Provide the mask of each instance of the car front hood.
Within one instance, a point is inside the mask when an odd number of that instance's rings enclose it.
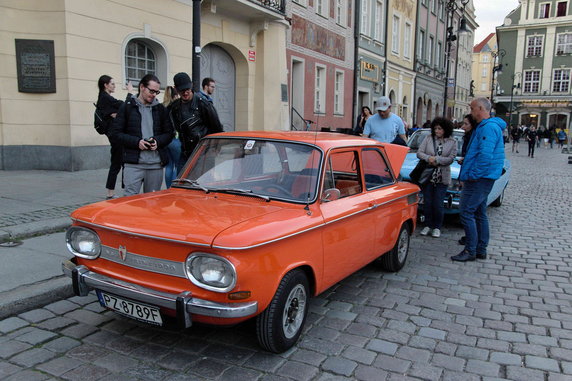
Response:
[[[248,196],[232,196],[223,194],[211,193],[207,194],[201,191],[184,189],[170,189],[164,191],[149,193],[136,196],[116,199],[97,203],[82,207],[73,212],[71,218],[106,228],[119,230],[125,232],[210,246],[218,235],[228,229],[249,221],[264,220],[264,216],[286,210],[293,210],[284,204],[273,201],[268,202],[264,200]],[[292,205],[299,209],[298,214],[303,214],[303,205]],[[259,242],[264,237],[256,237],[254,241]],[[280,220],[283,218],[277,217],[271,220]]]

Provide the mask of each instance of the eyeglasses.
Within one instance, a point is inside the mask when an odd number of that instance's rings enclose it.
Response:
[[[159,90],[155,90],[148,88],[150,87],[145,87],[149,92],[155,95],[158,95],[162,92]]]

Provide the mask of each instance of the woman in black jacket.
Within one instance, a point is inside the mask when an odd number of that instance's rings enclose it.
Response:
[[[111,164],[108,173],[106,184],[107,193],[106,198],[111,199],[115,197],[115,186],[117,178],[122,166],[122,146],[111,141],[110,136],[110,126],[117,114],[118,109],[124,102],[115,98],[111,95],[115,90],[115,83],[112,77],[103,74],[98,81],[99,94],[96,108],[100,111],[103,118],[107,125],[107,130],[106,134],[110,142],[111,148]],[[126,101],[132,96],[131,92],[134,87],[128,82],[128,93]]]

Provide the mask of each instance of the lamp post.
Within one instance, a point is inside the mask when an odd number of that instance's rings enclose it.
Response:
[[[511,76],[512,80],[511,91],[510,105],[509,110],[509,128],[512,128],[512,124],[513,104],[513,99],[514,91],[516,88],[520,89],[520,81],[516,86],[514,82],[516,76],[521,76],[521,72],[516,72]]]
[[[502,73],[502,69],[504,65],[503,66],[502,60],[506,53],[505,49],[500,49],[500,50],[496,52],[492,51],[491,55],[493,58],[493,65],[491,79],[491,94],[490,99],[491,105],[491,109],[494,108],[494,98],[493,100],[495,85],[495,73]],[[498,65],[497,62],[497,58],[500,57],[498,60]]]
[[[456,77],[452,82],[450,77],[450,59],[452,43],[457,40],[457,35],[454,33],[453,22],[454,13],[460,8],[456,0],[447,0],[446,6],[447,14],[447,19],[446,40],[447,44],[446,55],[446,73],[443,110],[443,117],[447,117],[447,100],[449,87],[455,88],[456,84]],[[464,14],[465,6],[468,4],[469,0],[460,0],[463,11],[463,17],[461,18],[459,30],[456,32],[460,33],[467,32],[466,21],[464,18]],[[456,94],[454,90],[452,94]],[[455,78],[456,76],[456,69],[455,71]]]

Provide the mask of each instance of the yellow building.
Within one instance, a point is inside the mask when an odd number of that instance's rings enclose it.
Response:
[[[416,74],[413,67],[414,57],[416,22],[417,2],[413,0],[389,0],[388,5],[387,30],[387,40],[386,57],[387,61],[386,72],[386,87],[385,94],[391,99],[392,105],[392,112],[398,115],[407,123],[412,125],[413,119],[413,107],[415,78]]]
[[[490,33],[487,37],[473,48],[472,63],[472,75],[474,96],[479,97],[490,98],[491,94],[492,79],[494,60],[491,53],[496,53],[498,49],[496,35],[495,33]]]
[[[102,73],[112,76],[118,84],[115,98],[122,99],[126,96],[126,82],[131,81],[135,85],[144,74],[153,73],[160,79],[162,88],[172,84],[173,75],[181,71],[192,73],[192,0],[48,0],[1,0],[0,5],[0,72],[0,169],[37,169],[76,170],[106,167],[109,163],[109,144],[107,138],[96,133],[93,127],[93,104],[98,98],[97,80]],[[287,94],[283,91],[287,85],[285,37],[288,24],[284,17],[284,6],[282,1],[206,0],[201,3],[201,78],[209,76],[216,80],[215,103],[225,130],[289,129]]]

